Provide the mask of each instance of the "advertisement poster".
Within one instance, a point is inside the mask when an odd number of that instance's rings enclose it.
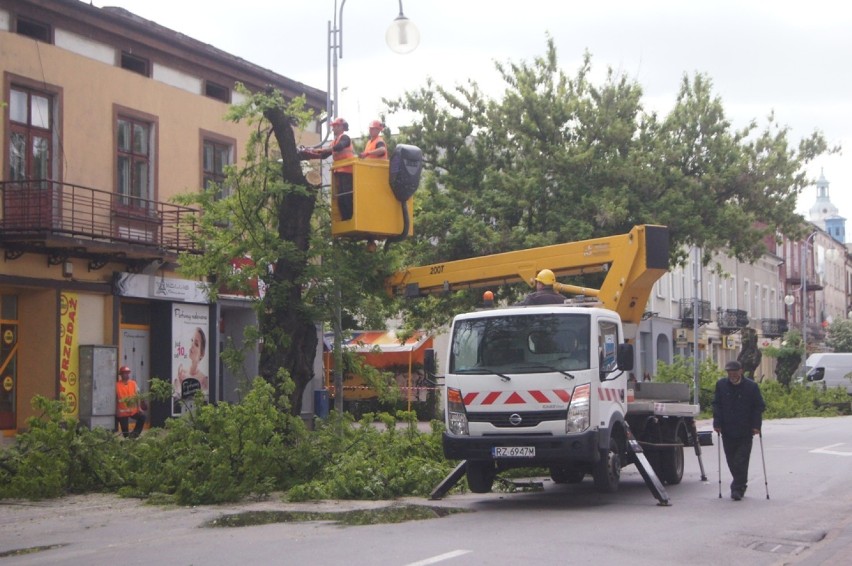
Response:
[[[200,390],[205,400],[209,400],[209,381],[210,369],[208,351],[209,307],[205,305],[181,304],[174,304],[172,308],[172,333],[173,345],[172,354],[173,404],[172,416],[177,416],[192,408],[195,396]]]
[[[78,297],[76,293],[62,292],[60,299],[60,397],[68,402],[66,416],[77,417],[79,412],[79,383],[78,379],[79,371],[78,336],[77,324],[78,316]]]

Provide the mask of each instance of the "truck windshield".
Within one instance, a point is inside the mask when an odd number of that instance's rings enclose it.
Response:
[[[546,371],[582,370],[590,368],[590,316],[583,314],[560,314],[544,314],[503,316],[458,320],[453,329],[449,367],[450,373],[481,373],[485,371],[496,373],[539,373]]]

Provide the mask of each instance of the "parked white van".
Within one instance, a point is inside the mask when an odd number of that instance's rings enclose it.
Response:
[[[845,377],[852,374],[852,353],[816,353],[810,355],[806,361],[806,382],[810,385],[821,384],[827,388],[842,386],[848,393],[852,396],[852,379]]]

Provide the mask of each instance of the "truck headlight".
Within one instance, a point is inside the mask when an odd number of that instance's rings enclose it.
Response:
[[[575,388],[568,409],[566,421],[566,433],[572,433],[581,432],[589,428],[590,422],[590,384],[584,384]]]
[[[447,388],[447,426],[450,433],[456,435],[469,435],[468,421],[462,397],[461,390],[454,388]]]

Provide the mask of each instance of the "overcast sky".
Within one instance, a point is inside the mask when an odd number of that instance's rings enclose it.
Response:
[[[504,90],[492,62],[531,60],[545,52],[547,32],[554,38],[561,67],[573,76],[586,49],[591,53],[595,76],[601,77],[609,66],[643,86],[645,107],[665,113],[672,107],[683,73],[702,72],[710,77],[731,121],[739,128],[754,118],[761,125],[773,110],[779,123],[789,126],[795,143],[816,129],[824,133],[830,144],[844,146],[844,155],[821,158],[808,169],[815,179],[822,169],[830,185],[830,194],[841,215],[852,221],[852,44],[852,12],[835,0],[536,0],[403,0],[404,13],[419,27],[421,45],[409,55],[392,54],[384,42],[385,31],[399,12],[399,0],[348,0],[343,11],[343,57],[339,62],[340,114],[349,120],[354,135],[366,132],[366,126],[383,108],[381,101],[424,86],[427,76],[445,87],[473,80],[495,98]],[[136,14],[310,86],[327,91],[328,62],[327,29],[335,13],[335,0],[94,0],[96,6],[120,6]],[[799,211],[805,213],[815,201],[815,187],[808,187],[799,200]],[[389,116],[387,122],[393,132],[402,119]]]

